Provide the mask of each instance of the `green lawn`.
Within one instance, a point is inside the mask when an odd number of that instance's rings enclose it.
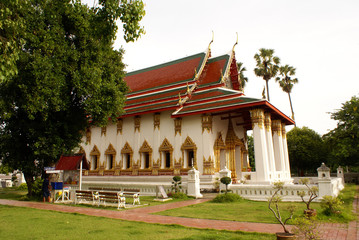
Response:
[[[22,190],[18,190],[15,188],[0,188],[0,199],[6,199],[19,200],[27,194],[27,191]],[[151,206],[168,203],[171,202],[183,201],[183,199],[174,199],[170,201],[166,202],[162,202],[154,201],[155,196],[140,196],[141,207]],[[105,208],[111,210],[117,210],[117,206],[115,207],[108,206],[106,207],[102,206],[102,205],[98,207],[91,204],[77,204],[76,206],[86,207],[95,208],[101,208],[101,209]],[[132,197],[127,197],[126,200],[126,204],[132,205],[133,201]],[[65,204],[68,205],[75,206],[75,204]],[[62,203],[58,203],[56,204],[60,204]]]
[[[165,211],[156,213],[154,214],[162,215],[195,218],[209,219],[226,220],[250,222],[273,223],[278,223],[268,208],[268,203],[264,202],[245,200],[240,201],[242,202],[232,203],[215,203],[209,202]],[[321,208],[319,203],[312,203],[310,207],[317,210],[319,220],[329,222],[342,222],[346,223],[356,218],[351,212],[353,199],[355,195],[355,185],[347,185],[340,195],[345,202],[342,216],[332,216],[328,217],[321,213]],[[285,211],[288,206],[292,204],[296,206],[294,217],[295,218],[303,215],[303,211],[306,207],[305,204],[300,202],[296,203],[283,202],[279,205],[284,219],[289,214]]]
[[[0,233],[1,239],[70,239],[130,239],[135,240],[180,239],[184,240],[197,239],[224,239],[263,240],[275,240],[275,235],[225,231],[220,231],[205,229],[204,230],[184,227],[176,225],[169,225],[151,224],[118,220],[99,217],[87,216],[79,214],[58,212],[26,208],[6,206],[0,205]]]

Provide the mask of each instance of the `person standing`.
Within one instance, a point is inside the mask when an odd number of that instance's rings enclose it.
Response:
[[[44,179],[42,187],[43,195],[43,202],[50,202],[50,188],[51,188],[49,180],[49,176],[47,174],[45,178],[46,179]]]

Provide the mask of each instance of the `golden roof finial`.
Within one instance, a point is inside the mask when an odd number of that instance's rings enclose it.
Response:
[[[187,94],[190,94],[190,91],[189,86],[187,81]]]
[[[238,32],[236,32],[236,37],[237,35],[236,41],[232,49],[233,53],[234,51],[235,46],[238,44]]]
[[[208,48],[210,51],[210,46],[213,42],[214,40],[214,33],[212,29],[212,39],[210,43],[209,44]]]

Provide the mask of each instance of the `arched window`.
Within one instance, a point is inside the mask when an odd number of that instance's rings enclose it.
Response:
[[[132,149],[128,143],[127,141],[126,143],[122,149],[121,151],[122,159],[122,169],[131,169],[132,165],[133,150]]]
[[[140,169],[149,169],[152,165],[152,149],[149,145],[147,141],[145,140],[141,147],[139,151],[140,153]]]
[[[183,164],[183,168],[190,168],[194,167],[197,168],[197,148],[195,144],[191,138],[189,137],[187,137],[185,141],[182,145],[181,148],[182,152]]]
[[[167,139],[166,137],[159,148],[160,156],[160,168],[162,169],[169,168],[173,167],[172,159],[173,153],[173,148],[172,146]]]
[[[105,152],[106,161],[105,166],[105,170],[113,170],[115,168],[116,160],[116,151],[113,146],[114,145],[110,144]]]
[[[98,170],[100,159],[100,153],[96,145],[95,145],[90,153],[90,170],[94,171],[97,170]]]

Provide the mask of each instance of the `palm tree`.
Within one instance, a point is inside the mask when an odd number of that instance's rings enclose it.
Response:
[[[262,48],[258,50],[260,51],[259,55],[257,52],[254,57],[257,63],[257,68],[254,69],[255,75],[259,77],[262,77],[266,82],[267,95],[268,101],[270,101],[268,85],[268,81],[272,78],[276,76],[279,68],[278,64],[280,63],[280,59],[278,57],[274,56],[273,57],[274,51],[273,49],[266,49]]]
[[[288,93],[292,115],[292,119],[294,120],[294,113],[291,98],[290,94],[294,84],[298,83],[298,79],[296,78],[292,78],[295,74],[296,69],[294,67],[287,65],[279,67],[280,77],[277,77],[276,80],[277,81],[284,92]]]
[[[240,86],[240,87],[242,90],[242,92],[245,86],[246,82],[248,82],[248,78],[244,76],[244,72],[247,71],[245,67],[244,67],[242,62],[237,62],[238,74],[239,77],[238,78]]]

